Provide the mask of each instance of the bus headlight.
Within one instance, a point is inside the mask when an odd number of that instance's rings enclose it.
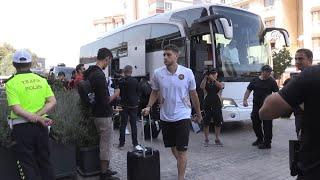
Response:
[[[237,107],[237,105],[233,99],[223,99],[223,108],[232,107]]]

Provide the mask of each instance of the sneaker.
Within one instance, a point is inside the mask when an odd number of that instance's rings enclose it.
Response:
[[[218,147],[223,147],[223,143],[219,140],[215,140],[215,145],[220,146]]]
[[[261,140],[258,139],[252,143],[252,146],[258,146],[263,143]]]
[[[120,178],[111,176],[106,174],[107,173],[104,173],[100,174],[100,180],[120,180]]]
[[[124,144],[119,144],[118,147],[119,150],[123,150],[124,148]]]
[[[130,135],[130,132],[126,126],[125,133],[126,135]]]
[[[137,145],[133,147],[135,148],[134,149],[139,151],[143,151],[144,149],[141,145]]]
[[[208,147],[209,145],[209,140],[205,140],[204,143],[204,147]]]
[[[271,143],[263,143],[259,145],[258,148],[261,149],[270,149],[271,147]]]
[[[109,170],[111,169],[106,169],[108,170],[104,173],[108,176],[112,176],[117,174],[117,172],[115,171]]]

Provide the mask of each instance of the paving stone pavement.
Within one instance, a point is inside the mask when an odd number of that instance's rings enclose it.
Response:
[[[203,131],[197,134],[190,132],[190,138],[188,154],[188,161],[186,177],[187,180],[279,180],[296,179],[290,176],[289,172],[288,157],[289,153],[288,148],[288,139],[295,139],[294,120],[279,120],[274,120],[272,149],[266,150],[260,150],[256,147],[250,145],[255,139],[254,133],[252,129],[250,121],[245,121],[241,123],[226,123],[222,130],[222,137],[223,147],[218,147],[213,144],[214,140],[214,133],[210,134],[211,144],[208,148],[203,146]],[[161,180],[177,180],[177,175],[176,162],[171,153],[170,149],[164,149],[161,135],[161,133],[158,138],[154,140],[154,147],[160,151],[161,175]],[[118,171],[118,177],[122,180],[127,180],[126,153],[132,149],[130,134],[126,136],[126,144],[124,150],[118,150],[117,146],[119,134],[117,130],[115,132],[113,154],[111,165],[112,169]],[[79,176],[78,180],[95,180],[99,177],[84,178]],[[149,146],[150,142],[145,143]]]

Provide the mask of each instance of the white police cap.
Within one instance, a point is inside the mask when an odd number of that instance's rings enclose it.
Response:
[[[32,57],[31,53],[28,50],[24,49],[20,49],[22,50],[18,50],[14,53],[13,58],[13,62],[16,63],[31,63],[32,61]]]

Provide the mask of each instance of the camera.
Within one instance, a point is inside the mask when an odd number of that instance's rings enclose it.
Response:
[[[216,69],[214,68],[209,68],[204,72],[204,75],[210,76],[208,75],[213,74],[217,73]]]

